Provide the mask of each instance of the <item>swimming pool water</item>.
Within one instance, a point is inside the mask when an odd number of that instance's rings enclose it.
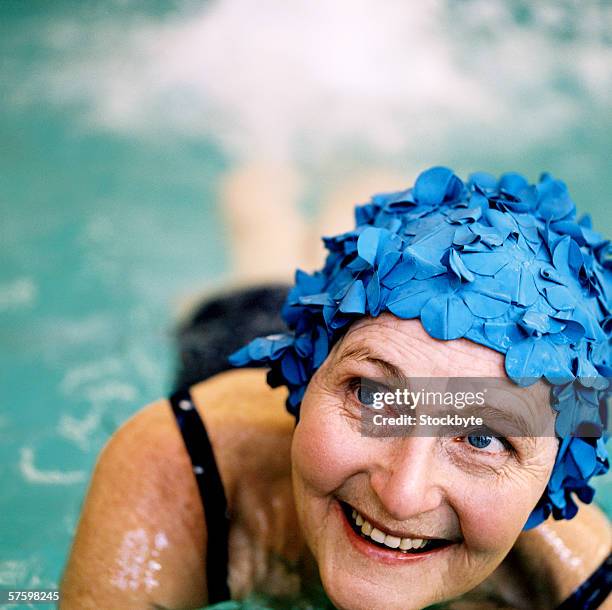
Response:
[[[204,23],[206,35],[225,24],[233,2],[205,3],[206,11],[190,1],[142,4],[131,1],[112,3],[41,3],[3,2],[0,11],[3,103],[0,107],[0,475],[0,587],[57,587],[96,454],[115,429],[140,407],[169,391],[175,358],[172,331],[182,302],[234,272],[227,252],[233,240],[220,212],[219,182],[226,172],[256,154],[265,135],[249,133],[249,99],[231,97],[231,78],[222,96],[213,85],[180,90],[187,100],[181,120],[193,120],[193,129],[164,124],[168,92],[151,91],[160,98],[144,132],[129,128],[138,113],[132,111],[143,99],[126,97],[126,89],[97,104],[108,91],[91,89],[92,82],[107,76],[100,56],[114,52],[104,40],[119,41],[126,26],[138,42],[138,33],[185,31],[185,24]],[[512,28],[525,28],[526,41],[538,29],[537,46],[546,57],[567,53],[566,46],[584,36],[583,70],[562,72],[540,83],[525,74],[530,86],[522,89],[521,78],[498,85],[517,107],[504,126],[492,128],[492,119],[471,115],[465,120],[441,107],[440,120],[427,122],[432,137],[418,140],[406,126],[432,114],[427,96],[406,104],[405,147],[377,147],[370,134],[336,132],[324,120],[319,134],[313,106],[272,108],[278,117],[254,118],[273,129],[276,120],[301,125],[302,132],[288,131],[281,160],[298,168],[310,187],[300,204],[312,217],[328,184],[340,183],[349,166],[354,172],[372,163],[410,172],[441,161],[460,170],[478,168],[496,172],[511,167],[535,177],[533,168],[547,168],[566,178],[581,209],[591,211],[600,230],[612,234],[610,154],[612,103],[604,81],[598,89],[598,60],[587,53],[595,38],[574,25],[569,4],[557,27],[534,24],[526,3],[516,2]],[[450,2],[441,20],[440,41],[456,46],[456,72],[474,79],[472,93],[477,99],[479,83],[494,77],[484,61],[491,52],[506,62],[505,45],[487,47],[504,35],[487,22],[476,32],[473,20],[455,14]],[[236,113],[215,123],[198,104],[210,91]],[[544,96],[558,119],[541,127],[529,121],[533,113],[546,116],[531,96]],[[599,503],[612,515],[612,484],[608,476],[597,482]],[[267,5],[279,36],[296,26]],[[332,81],[352,87],[341,64],[327,66]],[[403,113],[380,93],[380,114]],[[128,54],[137,65],[138,50],[127,44],[115,52]],[[324,88],[328,73],[323,71],[313,82]],[[256,152],[240,147],[242,133]],[[143,55],[143,70],[150,69],[150,55]],[[312,113],[312,125],[303,122],[302,114]],[[596,40],[609,52],[610,40]],[[258,45],[242,35],[242,45]],[[247,33],[247,21],[235,25]],[[129,126],[120,121],[124,108]],[[277,99],[282,87],[271,92]]]

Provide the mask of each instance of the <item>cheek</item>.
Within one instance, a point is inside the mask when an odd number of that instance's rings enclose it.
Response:
[[[494,552],[499,549],[504,550],[512,546],[521,529],[524,522],[523,516],[524,511],[513,503],[509,507],[504,494],[493,494],[485,489],[470,494],[470,496],[464,499],[465,505],[458,507],[458,511],[461,516],[461,526],[467,545],[472,549],[478,551]]]
[[[300,421],[294,432],[292,447],[292,462],[295,482],[309,495],[322,497],[331,494],[337,489],[352,475],[360,470],[360,443],[361,437],[358,430],[354,430],[340,414],[337,406],[331,407],[327,406],[323,397],[314,396],[305,401],[302,406]]]
[[[492,484],[481,481],[469,482],[457,496],[455,507],[461,517],[461,527],[468,547],[475,551],[491,553],[506,552],[511,548],[544,489],[546,483],[542,480],[531,479],[525,480],[520,475],[515,477],[508,476]]]

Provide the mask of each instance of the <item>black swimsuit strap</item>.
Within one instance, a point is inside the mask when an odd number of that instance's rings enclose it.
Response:
[[[607,558],[593,574],[583,583],[566,599],[557,607],[557,610],[594,610],[600,606],[612,591],[612,553]]]
[[[203,422],[198,413],[188,389],[177,390],[170,397],[170,403],[190,458],[202,501],[207,529],[206,567],[208,603],[211,604],[230,599],[230,593],[227,581],[228,571],[228,554],[229,516],[226,497],[210,441]]]

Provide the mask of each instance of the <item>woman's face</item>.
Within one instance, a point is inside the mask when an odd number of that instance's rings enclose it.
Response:
[[[293,485],[298,514],[305,538],[318,564],[323,585],[338,608],[420,608],[471,590],[496,568],[513,545],[549,480],[558,443],[554,436],[508,438],[503,443],[495,438],[485,447],[471,443],[475,437],[415,437],[372,438],[360,434],[360,404],[354,381],[364,378],[381,379],[393,367],[407,377],[505,377],[502,354],[466,340],[438,341],[427,335],[417,320],[400,320],[388,314],[357,321],[333,350],[310,382],[301,407],[300,422],[296,428],[292,448]],[[523,389],[508,382],[509,391],[517,393],[526,413],[545,418],[550,432],[554,429],[554,415],[548,404],[548,391],[542,382]]]

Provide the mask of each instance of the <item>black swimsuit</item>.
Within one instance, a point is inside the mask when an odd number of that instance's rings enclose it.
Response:
[[[229,515],[223,486],[210,441],[204,425],[196,409],[189,391],[186,389],[177,391],[170,396],[170,403],[192,464],[192,469],[195,476],[204,508],[205,519],[207,527],[206,574],[208,597],[208,603],[211,604],[230,599],[230,593],[227,580],[228,558]]]
[[[206,573],[209,605],[230,599],[230,593],[227,581],[228,573],[228,556],[229,514],[222,482],[208,435],[191,397],[189,390],[183,389],[172,394],[170,398],[172,409],[192,463],[192,467],[204,507],[204,511],[208,534],[206,552]],[[612,553],[592,575],[563,602],[558,606],[556,610],[594,610],[600,606],[612,590]]]

